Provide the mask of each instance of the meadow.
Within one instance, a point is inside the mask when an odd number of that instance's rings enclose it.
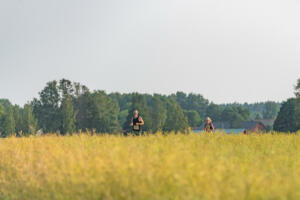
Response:
[[[85,135],[61,136],[50,135],[41,137],[33,136],[21,138],[10,137],[0,140],[0,199],[45,200],[88,200],[99,199],[114,200],[118,199],[147,200],[169,199],[174,200],[190,200],[205,199],[209,200],[228,199],[300,199],[300,134],[263,134],[241,135],[228,135],[217,133],[215,135],[193,134],[174,134],[164,135],[160,134],[138,137],[131,136],[127,137],[110,135],[92,136]]]

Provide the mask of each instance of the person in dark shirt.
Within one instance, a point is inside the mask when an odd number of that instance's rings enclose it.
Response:
[[[207,117],[206,120],[206,122],[204,126],[204,129],[203,129],[205,132],[212,133],[215,129],[213,124],[211,118]]]
[[[142,117],[139,115],[139,111],[138,110],[134,110],[133,113],[133,119],[132,117],[130,125],[132,128],[132,130],[134,134],[139,135],[142,133],[142,126],[144,125],[144,121]]]

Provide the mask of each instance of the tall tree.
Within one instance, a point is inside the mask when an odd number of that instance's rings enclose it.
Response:
[[[188,121],[186,116],[185,116],[183,111],[177,102],[172,102],[168,103],[168,110],[166,122],[164,127],[164,131],[171,131],[180,132],[184,133],[187,130],[188,126]]]
[[[210,117],[213,121],[222,121],[221,118],[222,113],[222,109],[220,108],[221,107],[213,103],[212,103],[207,107],[206,114],[206,115]]]
[[[188,109],[189,107],[187,100],[187,94],[183,92],[180,92],[180,91],[176,93],[175,98],[175,99],[183,109]]]
[[[119,127],[118,120],[119,107],[117,103],[108,96],[106,94],[104,91],[97,91],[93,93],[92,93],[90,97],[90,114],[91,128],[95,128],[97,132],[104,133],[112,133],[116,132],[118,127]]]
[[[276,102],[269,101],[265,103],[265,108],[263,112],[263,118],[266,119],[272,119],[276,118],[276,116],[279,110],[279,108]]]
[[[193,110],[189,110],[187,111],[185,110],[184,112],[187,117],[189,126],[193,127],[197,127],[201,126],[201,125],[203,121],[198,113],[199,112],[197,112]]]
[[[24,130],[22,130],[23,128],[23,119],[21,114],[22,110],[18,105],[15,105],[12,107],[13,111],[14,118],[15,124],[15,133],[20,134],[18,133]]]
[[[274,129],[275,131],[288,132],[292,132],[296,131],[300,129],[299,116],[299,114],[296,108],[297,104],[297,99],[293,98],[289,99],[283,103],[276,119],[274,123]]]
[[[298,78],[297,83],[295,87],[295,94],[297,98],[300,98],[300,78],[299,80]]]
[[[240,106],[234,106],[232,107],[226,107],[222,113],[221,117],[225,120],[224,121],[230,122],[231,127],[234,128],[242,128],[240,127],[241,122],[246,121],[248,121],[250,117],[250,111]]]
[[[156,131],[162,130],[166,120],[167,116],[167,111],[165,103],[162,101],[160,96],[156,95],[153,97],[152,108],[152,131],[154,132],[158,132]]]
[[[0,134],[2,135],[4,132],[5,126],[4,128],[5,114],[5,108],[0,101]]]
[[[71,81],[66,79],[61,79],[59,82],[58,88],[61,94],[60,93],[61,98],[66,98],[66,96],[72,96],[75,90]]]
[[[170,96],[172,99],[177,101],[183,110],[194,110],[198,112],[200,116],[205,116],[206,114],[206,110],[209,103],[209,101],[199,94],[195,94],[191,93],[187,95],[185,93],[181,92],[177,92],[175,96],[174,94]]]
[[[43,129],[44,132],[55,132],[61,128],[61,123],[60,102],[60,95],[58,90],[58,86],[56,81],[51,81],[53,82],[48,82],[45,88],[39,93],[40,95],[40,99],[34,99],[32,103],[33,107],[34,113],[38,120],[39,127]]]
[[[34,134],[36,130],[37,126],[37,121],[34,116],[32,106],[30,104],[26,104],[25,106],[24,104],[23,115],[23,126],[22,131],[26,134]]]
[[[14,134],[16,130],[14,129],[16,128],[15,125],[14,115],[12,106],[9,106],[7,110],[7,113],[5,114],[4,121],[4,132],[5,136],[10,136]]]
[[[91,129],[92,127],[92,120],[91,122],[92,114],[92,108],[91,93],[88,91],[84,92],[86,93],[80,95],[76,100],[75,98],[75,109],[77,113],[76,118],[76,127],[78,130],[82,130],[84,131],[87,129]]]
[[[61,106],[62,120],[62,133],[65,134],[73,134],[73,133],[75,130],[76,112],[75,114],[72,102],[72,97],[69,95],[67,94],[66,93]]]

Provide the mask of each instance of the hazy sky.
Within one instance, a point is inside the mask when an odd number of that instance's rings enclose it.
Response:
[[[39,92],[49,80],[64,78],[83,83],[91,89],[101,89],[106,91],[159,93],[168,94],[179,91],[199,93],[215,103],[234,102],[253,102],[267,100],[281,101],[293,95],[293,86],[300,75],[300,0],[154,0],[0,0],[0,98],[8,98],[14,103],[22,104],[37,96]]]

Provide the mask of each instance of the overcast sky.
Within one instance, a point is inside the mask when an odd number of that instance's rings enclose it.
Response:
[[[14,103],[23,104],[35,97],[49,80],[65,78],[85,84],[91,89],[99,89],[108,91],[159,93],[168,94],[179,91],[199,93],[215,103],[236,102],[252,102],[268,100],[280,101],[293,96],[293,87],[300,76],[300,0],[154,0],[0,0],[0,98],[8,98]]]

